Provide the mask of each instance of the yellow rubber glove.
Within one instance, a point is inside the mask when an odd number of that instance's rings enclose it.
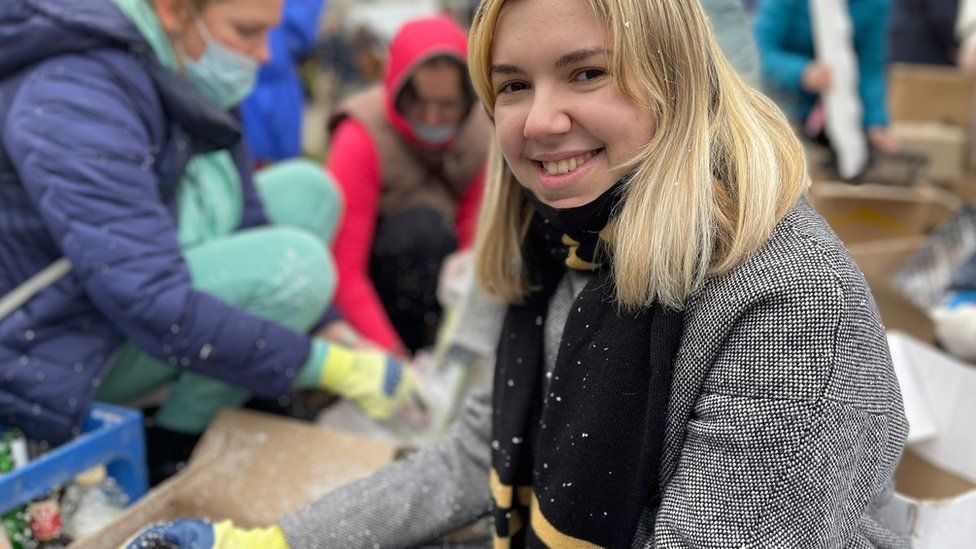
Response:
[[[137,549],[147,547],[175,545],[182,549],[289,549],[286,540],[279,526],[246,530],[235,527],[231,521],[227,520],[216,523],[192,519],[182,519],[174,521],[152,525],[141,532],[127,545],[127,549]]]
[[[213,525],[215,536],[214,549],[289,549],[283,533],[277,525],[266,528],[260,528],[248,530],[236,528],[231,521],[225,520]]]
[[[400,361],[381,351],[373,350],[352,350],[336,345],[329,345],[320,371],[319,386],[354,402],[370,417],[380,420],[388,420],[407,406],[414,406],[422,412],[426,412],[426,400],[421,393],[417,375]]]

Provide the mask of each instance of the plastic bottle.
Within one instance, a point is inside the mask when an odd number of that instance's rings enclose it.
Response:
[[[0,548],[7,549],[31,549],[35,547],[35,543],[32,537],[28,523],[25,507],[21,506],[7,512],[2,515],[2,526],[0,526],[0,532],[3,532],[3,538],[0,539],[5,540],[6,545],[0,540]]]
[[[33,549],[36,545],[32,537],[25,507],[21,506],[5,512],[0,518],[0,531],[3,535],[0,539],[0,549]],[[0,433],[0,477],[26,464],[28,460],[26,439],[18,429],[8,429]]]
[[[62,502],[64,517],[64,531],[75,540],[96,532],[120,515],[125,507],[127,497],[111,477],[107,476],[106,468],[100,465],[86,471],[75,477],[74,482],[65,492]]]
[[[67,546],[70,542],[63,532],[61,511],[59,501],[60,488],[56,487],[51,492],[28,505],[27,510],[29,517],[31,534],[36,542],[38,549],[61,549]]]
[[[29,460],[27,439],[19,429],[15,428],[4,429],[0,426],[0,453],[6,453],[11,461],[10,465],[11,469],[4,471],[0,471],[0,473],[6,473],[24,466],[28,463]]]
[[[2,515],[2,527],[8,544],[11,549],[32,549],[37,545],[32,537],[29,526],[25,509],[22,505]]]

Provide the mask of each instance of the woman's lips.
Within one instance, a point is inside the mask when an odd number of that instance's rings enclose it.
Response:
[[[539,160],[533,162],[536,174],[541,185],[545,187],[554,188],[564,187],[573,183],[589,171],[594,164],[595,160],[605,153],[605,149],[601,148],[563,158],[543,161]],[[557,154],[549,158],[558,158]]]
[[[540,161],[543,172],[548,175],[563,175],[574,171],[580,166],[584,164],[599,152],[599,149],[590,151],[566,159],[562,159],[555,161]]]

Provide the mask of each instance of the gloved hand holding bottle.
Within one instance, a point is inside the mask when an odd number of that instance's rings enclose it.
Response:
[[[365,349],[353,349],[320,340],[314,339],[309,357],[296,382],[298,388],[317,388],[332,392],[355,403],[369,416],[378,420],[387,420],[397,415],[406,414],[408,419],[414,422],[423,420],[422,415],[426,407],[426,399],[421,391],[416,374],[401,361],[379,350]]]
[[[288,549],[286,539],[278,526],[246,530],[238,528],[229,520],[216,523],[192,519],[181,519],[174,521],[155,524],[143,530],[126,545],[126,549],[181,548],[210,549]]]

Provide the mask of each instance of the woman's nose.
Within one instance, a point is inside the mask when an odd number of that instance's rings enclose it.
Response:
[[[442,121],[441,110],[437,105],[430,103],[424,107],[423,119],[424,123],[429,126],[435,126],[440,125]]]
[[[563,100],[558,94],[536,89],[530,109],[526,118],[523,132],[526,139],[535,139],[568,132],[571,127],[572,122]]]
[[[258,48],[252,54],[254,59],[263,65],[271,61],[272,56],[269,41],[269,35],[266,33]]]

